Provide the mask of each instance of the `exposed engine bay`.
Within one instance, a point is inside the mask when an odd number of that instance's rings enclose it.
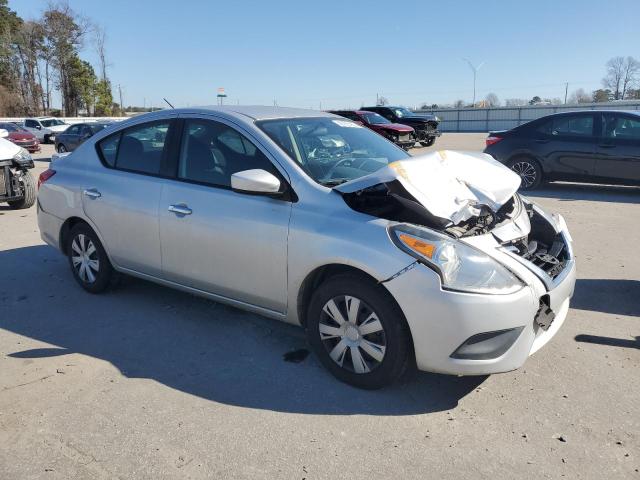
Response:
[[[553,279],[562,272],[570,256],[569,248],[562,234],[558,232],[554,220],[529,202],[522,199],[516,192],[519,186],[519,178],[514,178],[511,171],[483,155],[454,152],[440,152],[424,157],[390,164],[387,168],[337,187],[346,202],[353,210],[388,220],[424,226],[460,238],[491,233],[506,250],[529,262]]]

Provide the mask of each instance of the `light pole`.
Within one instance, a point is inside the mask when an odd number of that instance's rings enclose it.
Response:
[[[475,109],[476,89],[476,81],[477,73],[484,64],[482,61],[479,65],[475,66],[473,64],[469,59],[465,58],[462,60],[466,61],[473,72],[473,100],[472,104]]]

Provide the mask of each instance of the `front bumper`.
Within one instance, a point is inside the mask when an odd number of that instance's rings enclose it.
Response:
[[[439,276],[426,266],[418,263],[415,267],[384,284],[398,303],[406,318],[412,335],[417,366],[420,370],[457,375],[482,375],[509,371],[521,367],[526,359],[549,341],[557,332],[566,318],[570,299],[573,294],[576,275],[575,260],[572,259],[550,290],[541,281],[534,281],[517,292],[506,295],[488,295],[456,292],[441,289]],[[452,353],[473,335],[521,327],[521,333],[506,351],[496,358],[477,360],[451,358]],[[540,328],[535,320],[542,296],[546,298],[556,318],[547,330]]]

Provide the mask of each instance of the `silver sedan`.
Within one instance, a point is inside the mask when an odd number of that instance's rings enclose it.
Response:
[[[344,118],[315,111],[265,107],[214,107],[167,110],[137,117],[94,135],[70,154],[56,156],[39,180],[38,220],[42,238],[67,256],[75,279],[89,293],[107,290],[117,275],[128,274],[304,327],[316,356],[338,379],[362,388],[379,388],[398,378],[410,365],[422,370],[462,375],[502,372],[517,368],[556,333],[566,317],[575,281],[575,265],[569,233],[562,216],[550,215],[517,193],[520,178],[486,155],[442,152],[414,158],[379,135]]]

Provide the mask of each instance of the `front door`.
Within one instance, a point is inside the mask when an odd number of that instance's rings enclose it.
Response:
[[[614,113],[602,113],[602,134],[598,143],[598,153],[596,163],[596,175],[604,179],[610,179],[614,181],[630,181],[634,183],[640,182],[640,116],[614,112]]]
[[[219,120],[186,117],[183,122],[181,143],[178,155],[176,180],[168,182],[162,192],[159,211],[163,277],[171,281],[282,313],[285,312],[287,279],[287,236],[292,204],[285,199],[234,192],[230,187],[231,174],[244,170],[261,169],[282,176],[264,152],[232,125]]]
[[[571,115],[560,115],[551,117],[534,131],[535,151],[543,161],[545,168],[545,173],[551,178],[564,179],[568,180],[586,178],[593,175],[595,171],[596,143],[594,113],[579,113]]]

